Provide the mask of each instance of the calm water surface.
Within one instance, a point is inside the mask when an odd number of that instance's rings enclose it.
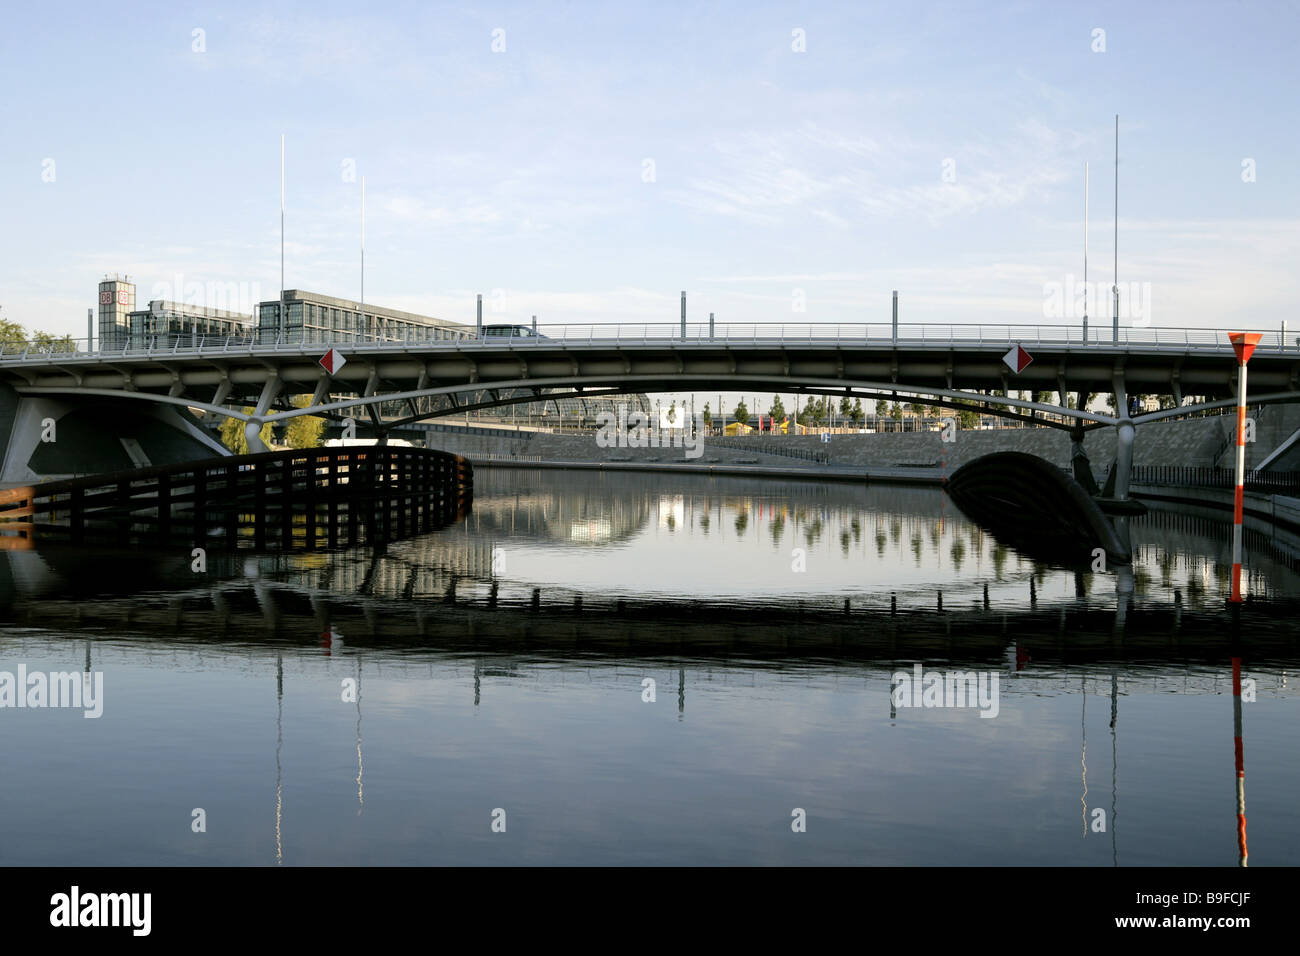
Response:
[[[1131,572],[1078,572],[1025,559],[967,520],[937,490],[682,477],[480,470],[473,512],[457,524],[421,538],[334,554],[210,555],[207,573],[192,573],[189,555],[130,550],[77,553],[48,547],[0,552],[0,670],[102,672],[103,717],[86,720],[78,709],[1,708],[0,864],[831,864],[1238,865],[1232,657],[1256,699],[1240,704],[1250,865],[1295,864],[1300,853],[1295,732],[1300,718],[1294,607],[1300,588],[1290,541],[1249,536],[1251,603],[1236,622],[1224,609],[1229,536],[1221,521],[1156,513],[1131,524],[1137,558]],[[899,707],[892,675],[921,663],[925,672],[973,672],[998,681],[997,717],[982,718],[978,707]],[[206,811],[206,832],[191,831],[193,809]],[[796,807],[806,814],[806,832],[791,831]]]

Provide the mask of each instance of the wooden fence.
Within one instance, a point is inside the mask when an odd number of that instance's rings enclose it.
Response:
[[[142,535],[169,541],[186,538],[196,546],[327,547],[405,537],[446,524],[465,512],[472,502],[473,470],[468,459],[441,451],[399,446],[363,446],[281,451],[219,458],[55,481],[0,491],[0,530],[12,548],[37,536],[79,543],[110,535],[121,541]]]

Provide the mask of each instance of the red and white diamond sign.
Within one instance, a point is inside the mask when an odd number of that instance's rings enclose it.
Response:
[[[1033,361],[1032,356],[1024,350],[1021,346],[1017,344],[1002,358],[1006,365],[1010,367],[1012,371],[1019,373]]]
[[[331,348],[318,361],[325,371],[331,375],[336,374],[346,363],[346,359],[338,350]]]

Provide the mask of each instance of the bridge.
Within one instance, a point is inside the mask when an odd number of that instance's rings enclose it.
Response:
[[[243,421],[252,451],[261,451],[260,427],[305,414],[341,418],[364,412],[382,443],[394,427],[471,410],[556,398],[690,390],[757,391],[887,400],[910,399],[941,407],[969,409],[1068,430],[1080,446],[1085,430],[1115,426],[1118,436],[1116,498],[1127,498],[1135,429],[1145,423],[1235,405],[1236,363],[1226,331],[1183,328],[1096,329],[1088,336],[1077,325],[681,324],[595,324],[543,326],[539,336],[499,336],[431,341],[259,342],[248,339],[209,339],[106,350],[68,339],[44,349],[0,350],[0,432],[6,417],[10,424],[1,481],[22,482],[59,474],[58,456],[40,441],[50,422],[73,432],[83,449],[113,444],[106,410],[147,420],[148,441],[179,461],[224,451],[184,410]],[[1251,361],[1251,404],[1300,401],[1300,344],[1279,331],[1265,334]],[[1129,415],[1130,395],[1167,395],[1173,407]],[[1114,414],[1069,407],[1098,392],[1115,395]],[[1002,357],[1016,345],[1030,352],[1034,360],[1017,375]],[[347,360],[332,376],[317,361],[331,347]],[[135,465],[158,464],[122,442]],[[173,447],[159,437],[159,427],[171,428]],[[1042,392],[1054,393],[1056,401],[1033,401]],[[290,400],[310,396],[301,409]]]

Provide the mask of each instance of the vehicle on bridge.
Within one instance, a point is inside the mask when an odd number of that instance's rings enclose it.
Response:
[[[501,338],[549,339],[548,337],[537,332],[529,326],[505,324],[495,324],[482,326],[481,338]]]

